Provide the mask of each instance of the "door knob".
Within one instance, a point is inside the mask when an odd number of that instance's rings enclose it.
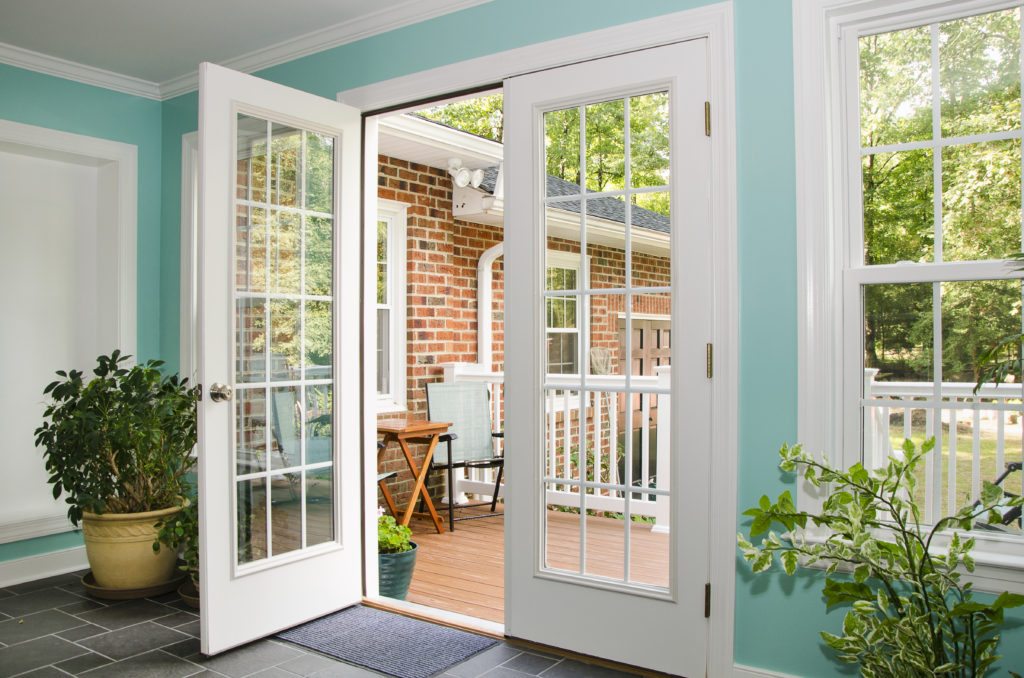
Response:
[[[210,386],[210,399],[215,402],[230,401],[232,398],[232,387],[226,384],[216,382]]]

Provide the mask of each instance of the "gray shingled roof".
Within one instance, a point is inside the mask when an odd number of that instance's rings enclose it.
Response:
[[[614,197],[587,199],[587,213],[607,220],[625,224],[625,201]],[[670,219],[662,214],[634,205],[631,210],[632,224],[638,227],[663,233],[670,233]],[[547,196],[579,195],[579,186],[548,174],[547,179]],[[489,193],[494,194],[498,172],[498,167],[489,167],[484,169],[484,178],[479,188]],[[552,208],[579,214],[581,210],[580,201],[566,201],[551,204]]]

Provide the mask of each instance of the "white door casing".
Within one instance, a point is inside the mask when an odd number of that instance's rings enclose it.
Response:
[[[360,415],[358,324],[339,320],[359,314],[360,114],[351,107],[204,62],[200,69],[199,144],[200,158],[198,256],[199,380],[204,386],[199,412],[199,466],[202,652],[214,654],[358,602],[362,594],[359,443]],[[332,460],[330,515],[334,536],[312,546],[239,564],[236,516],[236,403],[240,393],[236,383],[235,270],[237,121],[239,113],[333,138],[333,270],[327,304],[333,302],[332,328],[333,386],[324,378],[333,394],[328,460]],[[212,402],[209,391],[215,382],[236,386],[233,401]],[[287,476],[301,478],[302,520],[306,517],[306,468],[301,463]],[[270,400],[264,401],[267,467],[274,453],[270,441]],[[299,402],[305,404],[306,358],[295,391]],[[306,304],[304,277],[294,303]],[[272,515],[272,490],[267,482],[266,510]],[[308,465],[307,442],[302,442],[302,460]]]
[[[508,635],[665,672],[690,676],[703,675],[707,669],[708,622],[705,618],[705,584],[709,581],[712,389],[706,371],[706,346],[714,337],[711,143],[705,132],[705,101],[709,99],[707,39],[699,39],[516,77],[505,80],[506,135],[517,142],[506,147],[506,276],[521,283],[506,290],[507,363],[518,367],[507,371],[506,445],[508,450],[506,516],[506,631]],[[606,581],[596,577],[559,571],[544,564],[545,497],[541,493],[545,439],[543,386],[545,358],[542,341],[544,334],[544,112],[666,89],[669,93],[671,123],[672,277],[671,474],[671,528],[669,586],[666,590]]]

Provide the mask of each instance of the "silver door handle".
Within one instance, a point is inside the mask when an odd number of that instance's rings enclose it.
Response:
[[[209,393],[212,401],[217,402],[230,401],[232,398],[232,386],[218,382],[211,385]]]

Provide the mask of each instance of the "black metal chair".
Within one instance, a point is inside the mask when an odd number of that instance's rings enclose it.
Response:
[[[504,437],[503,431],[492,431],[491,412],[488,387],[485,383],[455,382],[451,383],[428,383],[427,390],[428,418],[432,421],[451,422],[449,433],[442,435],[431,462],[431,469],[445,469],[447,473],[448,506],[449,518],[450,531],[454,531],[456,521],[501,516],[496,510],[503,473],[504,457],[495,453],[494,439]],[[497,468],[496,479],[490,502],[467,503],[456,506],[454,498],[454,470],[458,468]],[[456,517],[455,509],[489,505],[490,513]]]

